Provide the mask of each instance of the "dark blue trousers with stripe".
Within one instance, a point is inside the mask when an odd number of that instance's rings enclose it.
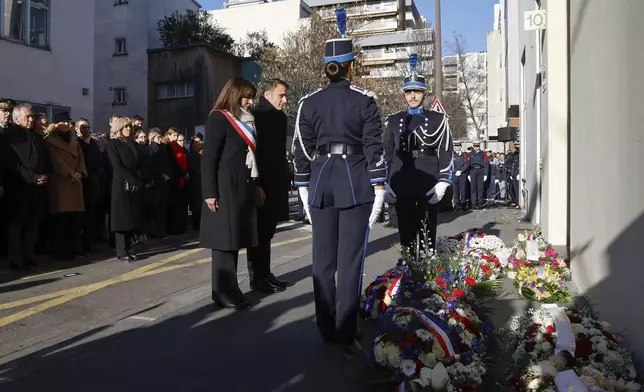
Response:
[[[333,207],[315,208],[311,206],[311,213],[313,237],[313,271],[314,291],[317,325],[325,341],[334,343],[349,344],[356,338],[358,317],[362,286],[363,267],[368,239],[368,221],[372,208],[372,203],[345,209],[340,209]],[[337,283],[335,278],[337,270]]]

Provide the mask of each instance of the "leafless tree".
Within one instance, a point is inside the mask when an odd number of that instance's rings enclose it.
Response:
[[[449,45],[457,57],[458,94],[462,100],[462,104],[468,117],[467,121],[476,132],[475,138],[478,139],[487,127],[487,105],[486,101],[487,93],[487,78],[486,76],[485,63],[480,63],[478,53],[468,54],[466,41],[462,35],[457,32],[454,32],[452,41]]]

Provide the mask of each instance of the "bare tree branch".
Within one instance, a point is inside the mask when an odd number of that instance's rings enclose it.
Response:
[[[468,117],[468,122],[475,131],[477,135],[468,135],[478,140],[487,127],[487,81],[485,69],[481,69],[478,53],[468,53],[465,39],[459,32],[454,32],[452,41],[450,45],[457,58],[458,89],[458,93],[462,100],[462,104]]]

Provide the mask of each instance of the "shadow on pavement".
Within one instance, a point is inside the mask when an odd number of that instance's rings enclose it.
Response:
[[[194,391],[239,392],[274,391],[366,391],[368,369],[360,358],[347,359],[339,348],[322,343],[310,312],[297,312],[314,301],[311,291],[290,299],[261,306],[246,312],[216,311],[209,302],[187,314],[179,315],[148,326],[119,333],[101,339],[68,346],[101,331],[97,330],[0,366],[0,376],[10,379],[23,375],[20,371],[27,364],[31,365],[30,374],[2,386],[4,392],[50,390],[71,392],[80,391]]]

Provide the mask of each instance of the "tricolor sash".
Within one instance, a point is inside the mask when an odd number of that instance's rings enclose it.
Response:
[[[435,319],[414,308],[408,307],[402,307],[397,309],[400,312],[409,314],[416,317],[433,335],[445,353],[446,359],[452,360],[456,357],[457,353],[454,348],[455,345],[450,338],[450,334],[446,325],[440,321]]]
[[[256,143],[256,137],[255,130],[247,123],[237,119],[229,112],[225,110],[216,110],[222,113],[240,136],[245,142],[253,153],[255,153]]]

